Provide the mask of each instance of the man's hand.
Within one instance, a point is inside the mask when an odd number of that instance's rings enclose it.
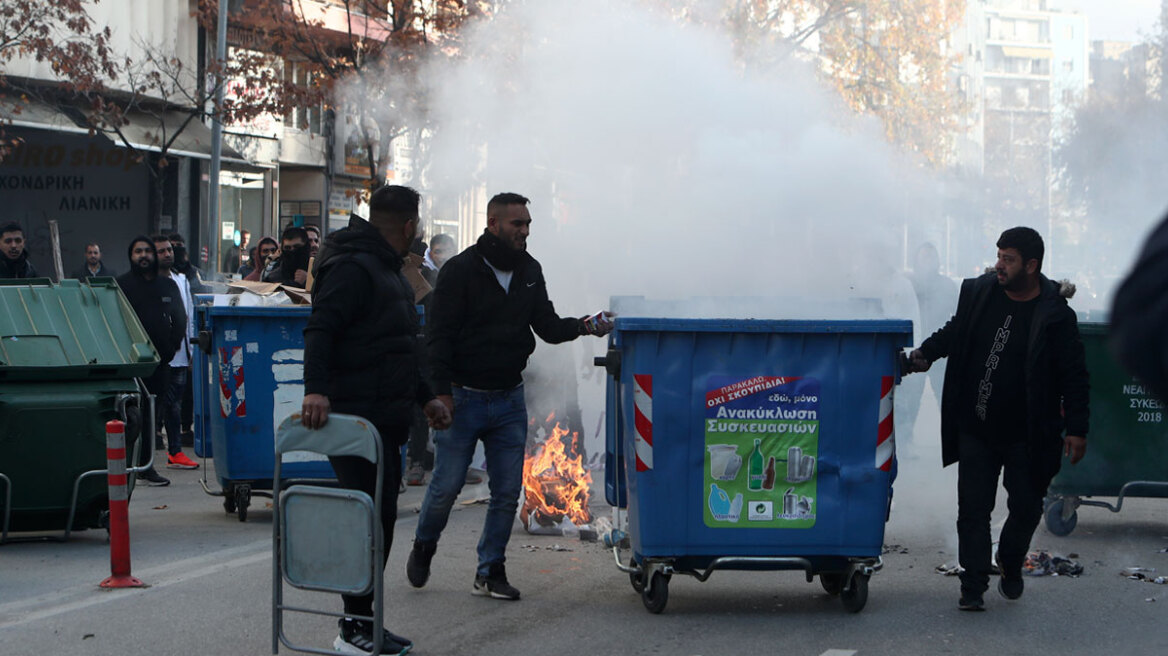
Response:
[[[1085,455],[1087,446],[1086,437],[1071,435],[1067,434],[1064,438],[1064,455],[1069,456],[1072,465],[1077,464]]]
[[[917,373],[928,371],[931,367],[931,363],[920,349],[915,349],[909,354],[909,359],[911,367],[911,371]]]
[[[302,403],[302,414],[301,423],[306,427],[312,429],[317,429],[322,427],[326,424],[331,407],[328,397],[320,394],[306,394]]]
[[[437,430],[444,430],[450,427],[452,420],[452,400],[450,396],[446,396],[433,399],[426,403],[423,410],[428,420],[429,426]],[[449,408],[443,398],[451,399]]]
[[[440,401],[447,409],[453,418],[454,411],[454,407],[453,396],[448,394],[449,395],[437,395],[436,400]]]
[[[608,334],[613,330],[614,324],[613,320],[616,315],[610,311],[602,311],[596,315],[585,317],[581,319],[586,334],[602,337]]]
[[[306,270],[296,270],[294,273],[294,281],[298,284],[302,286],[306,284],[308,275]]]

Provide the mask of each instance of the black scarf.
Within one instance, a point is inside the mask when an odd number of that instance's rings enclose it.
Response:
[[[310,257],[310,248],[306,245],[293,251],[282,253],[280,258],[281,276],[282,280],[289,281],[294,279],[295,270],[307,270]]]
[[[513,271],[525,261],[526,252],[513,249],[503,243],[501,239],[489,231],[484,231],[483,235],[478,240],[476,246],[478,253],[494,268],[503,271]]]

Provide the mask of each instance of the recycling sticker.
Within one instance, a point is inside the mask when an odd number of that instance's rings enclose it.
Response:
[[[819,428],[818,416],[820,384],[815,378],[758,376],[746,378],[713,375],[707,382],[703,420],[705,440],[704,469],[704,522],[710,528],[809,528],[815,525]]]

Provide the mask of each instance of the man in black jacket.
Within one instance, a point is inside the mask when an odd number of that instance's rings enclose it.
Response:
[[[1000,535],[997,563],[1001,573],[998,590],[1006,599],[1017,600],[1023,593],[1021,570],[1033,534],[1043,513],[1043,497],[1065,454],[1074,465],[1085,455],[1088,421],[1089,380],[1075,314],[1067,305],[1064,288],[1040,274],[1044,249],[1041,237],[1032,228],[1018,227],[1005,231],[997,242],[998,256],[995,272],[963,281],[955,315],[910,355],[913,371],[925,371],[939,358],[948,357],[942,404],[942,456],[945,467],[958,461],[958,531],[962,610],[982,611],[991,568],[990,516],[994,508],[999,471],[1008,495],[1009,515]]]
[[[181,295],[177,286],[169,277],[159,275],[155,245],[151,237],[139,236],[132,241],[128,250],[131,271],[118,277],[117,281],[160,357],[160,365],[150,377],[144,380],[147,389],[156,399],[156,407],[161,408],[169,382],[169,364],[182,344],[186,333],[187,318]],[[152,467],[145,472],[139,474],[139,478],[150,485],[165,486],[171,481],[159,475]]]
[[[1164,330],[1168,322],[1168,215],[1148,237],[1134,265],[1115,293],[1111,309],[1110,342],[1112,350],[1128,371],[1162,401],[1168,401],[1168,331]]]
[[[311,429],[323,426],[330,412],[353,414],[370,420],[378,430],[384,443],[382,521],[386,559],[392,543],[401,473],[400,447],[406,442],[414,404],[421,405],[433,428],[445,428],[451,423],[448,408],[434,398],[420,371],[418,360],[417,319],[413,290],[402,272],[403,259],[417,229],[419,194],[408,187],[388,186],[376,190],[371,197],[369,223],[353,215],[347,228],[331,234],[322,250],[315,280],[312,312],[305,329],[305,395],[302,406],[302,423]],[[373,595],[343,596],[345,615],[333,648],[342,653],[368,653],[374,643],[372,623],[352,618],[373,616]],[[374,494],[377,470],[363,458],[343,456],[329,457],[341,486]],[[382,653],[402,653],[412,647],[412,641],[384,630]]]
[[[514,520],[521,487],[528,423],[521,375],[535,346],[533,331],[550,344],[566,342],[585,334],[606,335],[611,329],[611,322],[559,317],[549,299],[540,264],[525,250],[531,222],[527,198],[513,193],[496,194],[487,205],[487,228],[476,244],[448,261],[439,273],[426,324],[434,392],[455,416],[452,428],[435,435],[435,469],[422,506],[413,547],[407,565],[407,577],[414,587],[423,587],[429,578],[431,560],[455,499],[461,489],[478,440],[484,441],[491,496],[478,549],[478,564],[472,594],[516,601],[521,594],[506,580],[505,550]]]
[[[18,223],[11,222],[0,227],[0,278],[16,279],[37,278],[37,272],[29,258],[29,253],[27,249],[23,229]]]
[[[91,243],[86,245],[86,252],[85,263],[80,267],[74,271],[70,277],[82,280],[86,280],[96,277],[117,277],[117,273],[105,266],[102,257],[100,246],[96,243]]]

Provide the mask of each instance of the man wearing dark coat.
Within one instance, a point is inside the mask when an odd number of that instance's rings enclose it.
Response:
[[[180,292],[173,280],[166,276],[160,276],[155,246],[151,237],[140,236],[131,241],[128,251],[130,271],[118,277],[117,281],[160,357],[160,364],[153,374],[144,380],[147,390],[159,401],[165,398],[170,368],[169,363],[183,343],[186,332],[187,317]],[[139,474],[139,478],[150,485],[165,486],[171,481],[159,475],[152,467],[145,472]]]
[[[36,269],[30,260],[23,229],[18,223],[11,222],[0,227],[0,279],[22,279],[38,277]]]
[[[96,277],[117,277],[118,274],[104,264],[100,247],[97,243],[91,243],[86,245],[86,256],[84,264],[72,272],[70,277],[80,280],[86,280]]]
[[[372,422],[383,440],[383,493],[381,522],[387,559],[392,541],[401,475],[400,448],[407,440],[415,404],[421,406],[433,428],[449,427],[451,413],[434,397],[419,368],[418,322],[413,289],[402,272],[403,260],[418,228],[420,195],[409,187],[389,186],[375,190],[370,199],[370,221],[353,216],[348,227],[330,234],[320,251],[313,291],[313,307],[305,331],[305,395],[302,406],[302,423],[311,429],[325,425],[330,411],[358,415]],[[412,647],[412,640],[372,625],[373,595],[342,595],[345,614],[333,646],[338,653],[368,653],[373,647],[374,630],[382,631],[382,653],[404,653]],[[356,456],[329,456],[340,486],[374,495],[377,472],[372,463]]]
[[[984,596],[992,569],[990,518],[995,502],[1000,472],[1008,495],[1009,514],[1000,534],[997,561],[1000,573],[998,592],[1008,600],[1017,600],[1023,593],[1021,570],[1034,532],[1041,518],[1047,486],[1060,468],[1062,455],[1069,455],[1072,466],[1081,460],[1087,448],[1089,380],[1075,314],[1067,304],[1068,287],[1048,280],[1040,271],[1045,247],[1034,229],[1020,227],[1006,230],[997,242],[998,256],[994,272],[963,281],[955,315],[910,355],[912,371],[926,371],[938,358],[947,357],[941,412],[942,464],[958,463],[958,529],[961,589],[960,610],[984,611]]]

